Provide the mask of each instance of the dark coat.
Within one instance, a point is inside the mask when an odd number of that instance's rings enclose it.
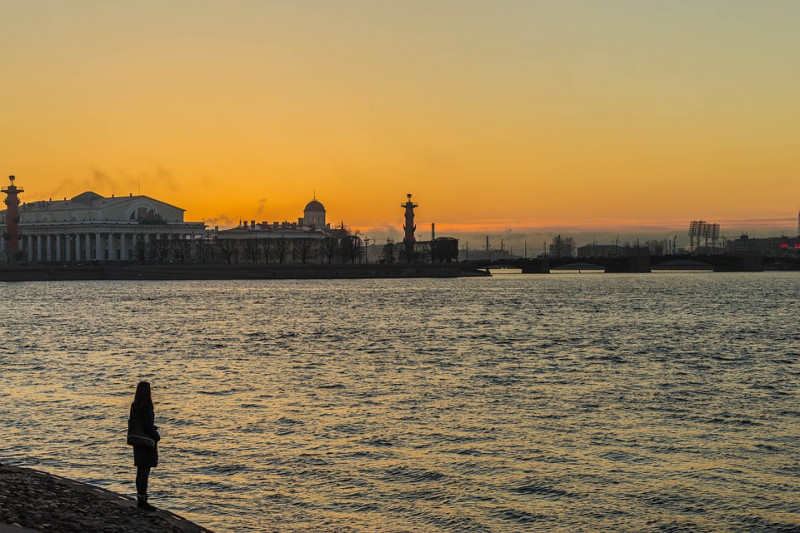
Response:
[[[130,416],[131,419],[140,419],[143,431],[145,435],[151,438],[156,442],[155,446],[151,448],[146,446],[133,446],[134,458],[134,465],[137,467],[155,467],[158,463],[158,453],[157,444],[160,439],[160,436],[154,423],[154,412],[152,406],[137,408],[131,405]]]

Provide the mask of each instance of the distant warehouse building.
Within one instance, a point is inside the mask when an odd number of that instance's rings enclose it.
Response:
[[[663,255],[663,248],[657,247],[654,253],[646,246],[640,246],[627,244],[623,245],[608,245],[588,244],[577,248],[577,257],[582,258],[593,258],[627,257],[649,255]]]
[[[738,255],[749,253],[757,253],[768,256],[775,255],[781,255],[789,253],[797,254],[800,253],[800,236],[796,237],[787,237],[751,238],[747,234],[743,234],[737,239],[727,241],[727,252],[731,254]]]
[[[581,246],[577,248],[577,257],[581,258],[594,257],[601,257],[605,258],[618,256],[619,254],[620,247],[616,245],[608,245],[586,244],[588,245]]]
[[[184,210],[175,206],[143,195],[115,197],[105,197],[93,192],[85,192],[70,199],[34,201],[19,206],[19,230],[21,235],[19,246],[22,260],[31,263],[58,262],[121,261],[142,259],[158,246],[175,244],[185,248],[188,253],[193,253],[194,242],[205,234],[205,224],[201,222],[184,222]],[[0,212],[0,231],[6,232],[6,210]],[[0,252],[4,252],[5,240],[0,238]]]

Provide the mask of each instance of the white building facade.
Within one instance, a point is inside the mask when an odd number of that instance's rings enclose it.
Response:
[[[94,261],[129,261],[142,259],[156,246],[172,246],[185,248],[190,256],[194,255],[195,242],[205,234],[205,224],[201,222],[184,222],[184,210],[143,195],[106,198],[94,192],[85,192],[70,199],[39,201],[22,204],[19,209],[20,249],[23,259],[30,263],[44,263],[51,262],[74,263]],[[6,231],[6,211],[0,211],[0,231]],[[0,238],[0,252],[5,252],[5,240]]]

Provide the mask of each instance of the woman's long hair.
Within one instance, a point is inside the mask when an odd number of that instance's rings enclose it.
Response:
[[[151,396],[151,390],[150,383],[146,381],[142,381],[138,383],[132,407],[136,408],[147,407],[151,407],[152,409],[153,404]]]

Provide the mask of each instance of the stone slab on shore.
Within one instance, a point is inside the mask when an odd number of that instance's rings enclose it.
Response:
[[[148,511],[136,508],[136,501],[113,492],[58,476],[27,468],[14,467],[0,464],[0,533],[8,531],[44,531],[58,533],[90,531],[108,533],[124,532],[161,533],[210,533],[210,531],[177,515],[164,510]]]

